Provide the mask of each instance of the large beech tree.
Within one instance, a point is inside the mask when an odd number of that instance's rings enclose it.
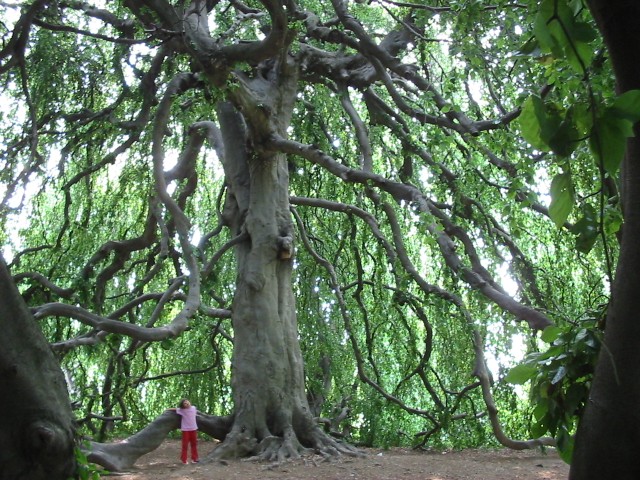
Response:
[[[186,354],[175,347],[203,322],[223,380],[228,359],[233,410],[229,416],[201,417],[211,434],[224,440],[210,457],[256,456],[267,460],[294,457],[309,449],[327,455],[357,452],[337,439],[336,419],[322,419],[332,395],[342,409],[335,418],[344,418],[352,395],[418,418],[425,427],[415,435],[422,444],[461,423],[490,428],[500,443],[516,449],[555,443],[542,435],[547,430],[565,446],[574,424],[555,427],[541,414],[535,439],[514,440],[503,426],[486,355],[507,354],[514,333],[526,334],[536,349],[535,333],[555,324],[561,329],[583,328],[582,315],[606,301],[621,232],[617,161],[637,112],[616,103],[609,58],[587,8],[580,1],[480,2],[208,1],[35,2],[3,5],[1,65],[6,107],[2,117],[2,236],[9,267],[0,284],[17,302],[2,301],[3,322],[13,335],[0,337],[0,351],[11,351],[19,331],[36,346],[42,339],[32,322],[37,321],[57,356],[43,359],[52,372],[59,361],[78,368],[102,346],[108,355],[99,395],[102,434],[127,410],[125,395],[147,379],[153,345],[162,344],[174,362]],[[634,208],[633,166],[636,144],[632,139],[624,167],[622,258],[606,323],[606,350],[622,364],[608,364],[603,354],[579,438],[573,476],[586,479],[614,465],[632,479],[639,432],[630,419],[608,417],[598,406],[624,404],[614,415],[634,415],[639,398],[633,317],[627,310],[635,287]],[[59,423],[42,425],[26,437],[45,452],[58,452],[72,464],[68,408],[60,391],[53,406],[43,396],[57,373],[47,381],[27,383],[44,421],[51,410],[61,411]],[[633,22],[625,1],[610,10],[594,0],[590,4],[614,62],[620,94],[637,88],[638,76],[624,65],[635,39],[619,37],[613,18]],[[116,470],[127,467],[177,425],[165,412],[123,446],[92,443],[92,459]],[[17,468],[34,461],[23,447],[4,443]],[[619,435],[626,448],[611,440],[608,455],[594,455],[595,439]],[[544,383],[545,395],[567,375],[567,368]],[[572,415],[582,410],[583,400],[574,395]],[[42,472],[51,456],[47,454],[35,463]],[[11,361],[2,356],[1,371],[11,371]],[[360,425],[381,425],[362,414]],[[5,321],[18,308],[21,322]],[[589,377],[578,377],[580,393]],[[19,426],[4,415],[2,425]]]

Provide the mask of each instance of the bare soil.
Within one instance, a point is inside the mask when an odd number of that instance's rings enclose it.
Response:
[[[327,461],[318,456],[308,456],[278,464],[271,464],[249,461],[230,461],[206,463],[206,456],[218,443],[199,440],[199,449],[202,459],[201,463],[184,465],[180,462],[180,444],[178,440],[167,439],[159,448],[139,458],[130,472],[110,474],[111,478],[126,480],[197,480],[226,479],[249,480],[277,479],[282,480],[389,480],[395,479],[412,480],[567,480],[569,468],[551,448],[547,452],[477,449],[471,449],[459,451],[434,451],[422,452],[398,448],[388,450],[364,449],[365,456],[356,458],[344,456]]]

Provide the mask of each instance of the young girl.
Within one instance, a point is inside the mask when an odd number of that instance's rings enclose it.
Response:
[[[182,399],[177,409],[169,409],[174,411],[183,418],[181,418],[182,443],[181,458],[183,464],[186,464],[188,456],[187,454],[188,446],[191,445],[191,457],[193,463],[198,463],[199,459],[197,449],[197,436],[196,407],[191,405],[190,401],[187,399]]]

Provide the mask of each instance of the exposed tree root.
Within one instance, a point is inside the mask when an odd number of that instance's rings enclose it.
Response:
[[[221,444],[207,456],[204,460],[206,462],[221,460],[226,459],[243,458],[251,455],[256,450],[257,444],[257,440],[245,431],[237,431],[234,428],[227,436],[222,444]]]
[[[314,444],[313,448],[316,453],[325,457],[333,457],[341,455],[354,456],[362,456],[366,455],[352,445],[340,441],[328,435],[320,429],[318,428],[313,432]]]
[[[200,431],[223,442],[202,460],[206,462],[221,461],[225,459],[247,458],[252,461],[270,462],[276,465],[291,460],[319,454],[325,461],[344,455],[353,456],[364,456],[364,454],[351,445],[339,441],[328,435],[319,427],[315,425],[304,433],[304,445],[292,427],[288,428],[282,436],[267,435],[260,441],[246,430],[236,427],[230,431],[234,419],[233,416],[219,417],[208,415],[198,412],[197,422]],[[113,473],[130,469],[141,456],[154,450],[160,446],[170,432],[179,428],[181,418],[172,411],[165,411],[139,432],[124,440],[113,443],[104,443],[90,442],[87,452],[88,460],[102,466]]]
[[[250,460],[273,462],[280,463],[288,459],[295,459],[300,457],[305,453],[309,453],[313,451],[302,446],[295,435],[288,435],[284,437],[271,436],[264,439],[258,444],[258,454],[250,458]]]
[[[307,435],[308,447],[302,444],[292,428],[282,436],[269,435],[260,441],[250,435],[245,431],[230,432],[223,444],[220,445],[207,456],[206,461],[213,461],[231,458],[242,458],[246,457],[248,461],[270,462],[274,465],[278,465],[287,461],[298,459],[304,456],[319,455],[325,460],[336,458],[342,455],[355,456],[365,456],[362,452],[351,445],[339,441],[328,435],[317,426]]]

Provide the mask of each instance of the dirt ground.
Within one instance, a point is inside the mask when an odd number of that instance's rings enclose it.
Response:
[[[125,480],[201,480],[221,479],[252,480],[274,479],[285,480],[390,480],[394,479],[421,480],[567,480],[569,468],[552,449],[547,452],[473,449],[459,451],[418,452],[408,449],[375,450],[371,449],[362,450],[367,456],[356,458],[343,456],[328,462],[318,457],[307,457],[277,465],[244,461],[232,461],[183,465],[179,459],[180,449],[179,441],[168,439],[156,450],[139,458],[131,472],[111,474],[107,477]],[[199,448],[203,460],[217,443],[200,441]]]

